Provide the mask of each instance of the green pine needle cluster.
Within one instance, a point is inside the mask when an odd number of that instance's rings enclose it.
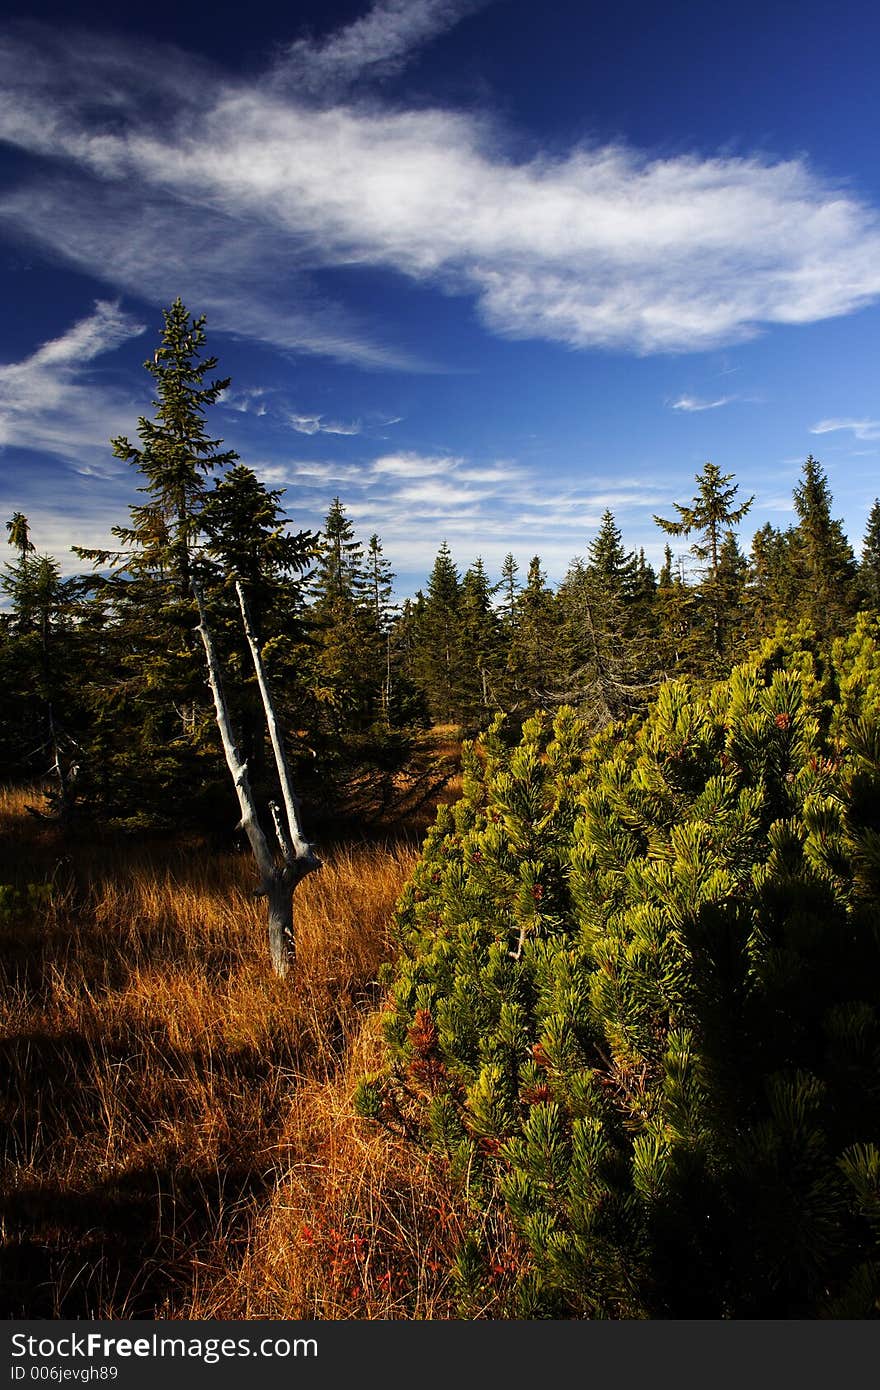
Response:
[[[402,1119],[416,1138],[444,1156],[479,1210],[502,1203],[522,1254],[509,1279],[511,1317],[865,1317],[880,1307],[880,625],[865,617],[828,651],[806,629],[780,632],[711,689],[676,680],[662,687],[646,718],[608,726],[596,737],[571,709],[529,719],[509,742],[501,719],[466,754],[463,799],[442,809],[396,915],[401,950],[384,1021],[390,1060],[386,1075],[371,1078],[359,1108],[374,1120]],[[464,1312],[475,1307],[492,1258],[475,1233],[456,1270]]]

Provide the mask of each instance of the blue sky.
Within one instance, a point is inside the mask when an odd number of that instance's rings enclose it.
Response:
[[[26,511],[37,545],[73,572],[70,544],[100,545],[136,498],[134,470],[113,458],[108,441],[150,411],[151,382],[141,365],[156,345],[162,310],[179,293],[193,313],[207,313],[210,345],[233,382],[211,425],[283,498],[295,526],[317,526],[338,494],[363,538],[378,531],[403,595],[421,585],[444,538],[463,570],[479,554],[495,576],[509,550],[524,568],[536,552],[555,581],[591,541],[604,508],[611,507],[627,541],[658,562],[665,539],[650,518],[692,497],[694,475],[709,458],[757,497],[742,539],[765,521],[791,522],[791,490],[810,451],[824,463],[844,526],[858,550],[880,477],[877,347],[880,317],[879,9],[867,3],[617,3],[613,8],[573,0],[381,0],[341,4],[151,4],[108,25],[103,4],[13,3],[0,27],[0,509]]]

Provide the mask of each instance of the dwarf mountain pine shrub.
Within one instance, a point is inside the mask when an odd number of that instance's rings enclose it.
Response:
[[[356,1100],[363,1114],[402,1126],[442,1155],[481,1208],[502,1203],[522,1250],[508,1305],[514,1317],[867,1317],[880,1306],[880,632],[865,620],[827,653],[808,632],[780,633],[711,690],[676,681],[663,686],[648,717],[589,736],[571,709],[528,721],[516,746],[507,746],[500,721],[466,755],[462,800],[440,812],[396,913],[402,949],[384,1022],[390,1060],[386,1073],[363,1081]],[[479,1306],[479,1281],[491,1279],[492,1252],[473,1240],[459,1262],[463,1309]]]

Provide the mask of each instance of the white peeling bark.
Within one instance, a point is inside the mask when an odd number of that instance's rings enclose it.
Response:
[[[194,580],[192,586],[200,617],[198,628],[205,651],[209,683],[214,699],[216,718],[228,767],[234,783],[241,811],[241,826],[247,835],[259,873],[258,894],[267,898],[269,946],[273,967],[281,978],[287,975],[294,958],[293,891],[307,873],[320,867],[320,861],[303,835],[298,802],[294,794],[268,685],[240,586],[236,584],[247,637],[254,662],[278,769],[287,813],[287,826],[283,823],[277,805],[273,802],[271,808],[282,861],[276,862],[260,823],[246,764],[239,756],[223,687],[222,673],[207,620],[201,590]]]
[[[254,632],[244,592],[240,582],[236,581],[235,587],[239,602],[245,634],[250,650],[261,695],[284,803],[289,843],[281,845],[286,859],[298,866],[298,876],[302,877],[313,869],[320,867],[320,862],[315,858],[313,846],[309,843],[303,832],[299,799],[293,791],[289,767],[284,749],[257,639]],[[273,810],[279,841],[285,841],[279,818]]]

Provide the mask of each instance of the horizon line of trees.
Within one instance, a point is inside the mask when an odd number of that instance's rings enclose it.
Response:
[[[211,376],[218,362],[205,352],[205,317],[192,319],[179,298],[165,313],[161,345],[146,367],[156,383],[155,418],[139,420],[137,443],[115,438],[112,451],[137,469],[144,499],[114,531],[117,550],[73,549],[96,567],[93,575],[63,579],[57,560],[36,551],[25,514],[16,511],[5,527],[15,557],[3,567],[2,586],[11,607],[0,616],[0,752],[7,779],[52,775],[57,809],[67,815],[76,803],[118,820],[168,821],[171,797],[178,815],[205,809],[225,782],[196,627],[193,580],[203,591],[230,684],[231,705],[245,759],[257,786],[268,777],[262,710],[239,631],[234,585],[243,584],[297,765],[343,779],[354,764],[389,772],[406,755],[408,730],[447,723],[473,733],[499,709],[521,721],[536,709],[573,705],[596,727],[641,711],[663,680],[678,675],[718,678],[777,626],[803,620],[824,639],[846,632],[861,609],[880,611],[880,501],[874,502],[858,561],[834,511],[828,479],[819,461],[808,456],[793,495],[796,522],[784,530],[764,524],[744,553],[736,533],[755,499],[740,499],[735,478],[708,462],[697,475],[695,495],[654,520],[668,537],[689,541],[696,572],[688,574],[667,543],[660,572],[627,546],[612,510],[557,586],[551,586],[537,554],[523,577],[512,553],[494,580],[479,557],[462,573],[443,540],[425,585],[411,600],[394,601],[394,574],[377,533],[360,539],[339,497],[333,498],[321,532],[294,529],[282,505],[283,490],[269,488],[207,429],[208,411],[230,382]]]

